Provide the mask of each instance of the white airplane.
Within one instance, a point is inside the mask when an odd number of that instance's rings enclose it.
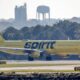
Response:
[[[7,40],[9,41],[1,39],[0,42],[0,51],[1,51],[12,54],[17,54],[21,53],[19,54],[29,53],[38,52],[38,53],[46,51],[47,53],[52,54],[57,54],[62,56],[66,56],[66,55],[70,54],[74,53],[72,54],[76,54],[80,55],[80,40],[26,40],[28,41],[20,40],[14,41],[10,40],[12,41]]]

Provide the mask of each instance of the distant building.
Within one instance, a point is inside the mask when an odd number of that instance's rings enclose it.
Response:
[[[15,8],[15,21],[18,23],[22,24],[26,23],[27,19],[27,13],[26,9],[27,11],[26,4],[23,4],[25,5],[18,7],[17,5]]]

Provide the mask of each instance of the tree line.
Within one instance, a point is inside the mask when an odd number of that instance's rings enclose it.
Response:
[[[9,40],[67,40],[68,39],[75,40],[73,39],[78,40],[80,39],[80,24],[75,22],[70,22],[66,20],[62,21],[59,21],[59,23],[57,23],[52,26],[45,25],[47,26],[38,25],[34,27],[28,27],[26,26],[22,28],[19,30],[11,26],[7,28],[7,29],[2,32],[2,35],[4,39]]]

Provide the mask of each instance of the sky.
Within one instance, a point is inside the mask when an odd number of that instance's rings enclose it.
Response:
[[[22,4],[27,3],[27,11],[28,19],[31,19],[36,18],[36,8],[40,5],[45,5],[50,7],[50,10],[51,18],[55,18],[58,19],[56,18],[64,19],[62,18],[66,19],[64,18],[80,17],[80,0],[0,0],[0,19],[5,19],[14,18],[14,9],[16,5],[19,6],[24,5]]]

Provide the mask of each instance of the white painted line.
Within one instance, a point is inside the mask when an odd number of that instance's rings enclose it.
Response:
[[[69,65],[65,66],[67,65],[63,65],[61,66],[42,66],[38,67],[40,66],[36,67],[12,67],[6,68],[8,67],[4,68],[0,68],[0,71],[5,71],[8,70],[6,71],[13,70],[38,70],[36,69],[43,70],[74,70],[74,67],[80,66],[80,65],[75,66],[77,65]]]

